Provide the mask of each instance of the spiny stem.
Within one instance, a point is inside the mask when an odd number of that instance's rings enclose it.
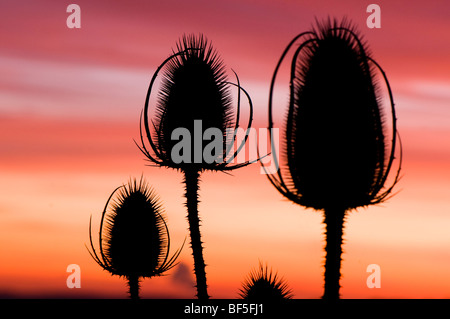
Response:
[[[140,299],[139,294],[140,286],[139,281],[139,277],[137,276],[131,275],[127,277],[129,289],[130,299]]]
[[[340,297],[339,293],[340,285],[339,283],[341,275],[340,270],[341,266],[342,244],[343,227],[344,223],[345,210],[333,209],[329,209],[325,211],[324,223],[326,226],[326,230],[325,234],[326,240],[326,245],[325,249],[326,253],[325,272],[324,274],[325,278],[325,282],[323,299],[332,300],[336,300]]]
[[[199,171],[195,169],[188,169],[184,171],[185,176],[186,194],[185,192],[186,200],[186,204],[188,212],[188,218],[191,241],[192,252],[194,259],[194,270],[196,277],[197,297],[201,300],[209,299],[207,291],[205,264],[203,256],[203,250],[200,232],[200,220],[198,214],[198,205],[199,175]]]

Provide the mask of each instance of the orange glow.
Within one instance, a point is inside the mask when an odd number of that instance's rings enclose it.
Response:
[[[356,0],[341,1],[337,4],[314,1],[234,1],[218,3],[170,1],[158,3],[135,1],[118,4],[80,0],[82,29],[70,31],[65,25],[65,4],[43,1],[24,6],[10,2],[1,6],[10,13],[1,20],[0,81],[0,286],[0,297],[128,298],[125,280],[111,276],[96,265],[87,252],[89,219],[92,214],[94,235],[105,203],[112,190],[134,177],[145,176],[161,198],[168,218],[173,250],[187,240],[178,265],[168,276],[146,280],[142,284],[142,298],[194,298],[192,261],[183,195],[182,175],[176,171],[148,166],[133,140],[139,140],[139,118],[150,78],[158,64],[169,55],[182,33],[204,32],[217,48],[228,68],[237,71],[242,85],[252,96],[255,106],[255,128],[266,127],[268,90],[272,73],[285,45],[297,34],[309,28],[315,17],[346,14],[358,24],[374,55],[386,72],[393,90],[403,148],[404,164],[397,194],[384,204],[349,213],[345,225],[341,291],[343,298],[450,298],[450,292],[450,196],[450,94],[450,65],[449,56],[450,28],[447,1],[436,1],[427,8],[408,2],[406,8],[388,1],[379,1],[383,19],[380,31],[365,28],[366,5]],[[201,176],[199,207],[209,293],[214,298],[236,298],[246,276],[262,260],[286,279],[296,298],[320,298],[323,292],[324,230],[322,213],[304,209],[283,198],[260,172],[259,163],[227,174],[207,172]],[[81,268],[81,289],[69,289],[66,285],[68,264],[78,264]],[[377,263],[381,268],[381,288],[368,288],[366,267]],[[281,97],[274,109],[281,120],[284,115],[287,98]]]

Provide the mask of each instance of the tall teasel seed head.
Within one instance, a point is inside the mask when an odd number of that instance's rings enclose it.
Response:
[[[91,250],[90,254],[99,265],[113,275],[138,278],[147,278],[155,276],[159,276],[176,265],[175,262],[182,249],[176,251],[174,255],[169,258],[170,238],[167,225],[165,221],[162,208],[158,198],[142,177],[139,182],[135,179],[126,185],[116,188],[110,196],[102,214],[99,233],[99,254],[94,247],[91,232],[91,222],[89,226]]]
[[[204,36],[185,35],[177,44],[176,51],[160,65],[154,74],[147,93],[143,117],[141,117],[141,145],[137,145],[150,161],[160,166],[166,166],[182,170],[195,168],[198,172],[205,169],[218,170],[228,170],[240,167],[245,165],[228,165],[231,160],[238,153],[232,154],[230,146],[236,136],[227,134],[227,129],[235,130],[239,126],[240,98],[241,90],[245,94],[249,102],[250,112],[247,128],[251,127],[253,108],[249,95],[240,85],[236,74],[237,84],[232,83],[227,80],[224,64],[218,54]],[[179,143],[179,137],[173,137],[173,131],[180,128],[186,129],[193,138],[199,134],[203,137],[205,132],[210,129],[218,129],[222,135],[222,154],[215,154],[215,161],[206,161],[200,153],[201,161],[196,160],[196,152],[202,152],[210,140],[202,140],[201,145],[197,145],[191,140],[189,162],[178,163],[173,160],[172,153],[175,144]],[[157,77],[162,72],[160,89],[157,95],[154,120],[150,126],[148,120],[148,111],[151,92]],[[230,87],[236,86],[238,91],[237,114],[233,115],[231,92]],[[153,152],[152,154],[144,143],[144,136],[146,136]],[[195,123],[200,123],[201,127],[194,128]],[[242,143],[246,143],[246,139]]]
[[[315,30],[303,33],[294,39],[283,54],[273,77],[269,107],[269,128],[272,124],[272,96],[275,79],[281,63],[288,51],[297,40],[302,40],[291,61],[289,106],[286,118],[284,134],[285,142],[283,148],[286,166],[279,171],[277,176],[269,176],[270,180],[281,193],[293,201],[304,206],[319,210],[326,210],[332,207],[346,210],[381,202],[390,194],[399,177],[400,165],[393,184],[383,190],[387,178],[393,162],[397,136],[395,112],[391,91],[384,72],[371,56],[354,27],[344,19],[341,23],[328,21],[318,25]],[[392,139],[389,151],[386,139],[386,123],[382,108],[383,102],[380,88],[383,83],[387,86],[391,105],[392,119]]]
[[[273,273],[271,268],[269,271],[267,264],[265,267],[261,262],[258,269],[252,270],[244,282],[239,294],[244,299],[251,301],[260,301],[275,302],[293,298],[292,297],[292,292],[285,281],[279,278],[277,273]]]

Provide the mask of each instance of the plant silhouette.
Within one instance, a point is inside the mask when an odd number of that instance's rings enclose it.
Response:
[[[151,80],[147,94],[143,114],[141,118],[141,145],[137,145],[152,165],[169,167],[182,171],[184,176],[186,204],[196,279],[197,295],[198,299],[208,299],[205,266],[200,230],[200,221],[198,212],[200,175],[204,170],[221,171],[227,171],[246,166],[249,162],[230,165],[231,160],[235,157],[247,140],[247,136],[241,141],[238,149],[233,153],[230,146],[236,142],[236,135],[230,136],[224,133],[229,129],[237,129],[239,125],[241,91],[247,96],[250,110],[247,130],[251,127],[253,110],[252,103],[249,95],[240,85],[239,80],[236,74],[237,84],[227,81],[223,62],[204,36],[185,36],[177,44],[177,50],[158,67]],[[182,127],[193,138],[199,133],[203,136],[210,129],[219,129],[221,133],[222,152],[215,154],[214,160],[206,160],[202,155],[207,143],[203,139],[200,145],[196,145],[196,141],[190,143],[190,148],[183,150],[183,156],[188,156],[187,160],[179,161],[172,158],[178,142],[171,137],[174,131]],[[162,69],[161,87],[158,94],[155,110],[155,117],[150,128],[148,117],[150,95],[157,77]],[[231,93],[230,89],[231,85],[238,88],[237,115],[233,118]],[[148,139],[149,148],[145,145],[144,136]],[[195,127],[196,122],[201,124],[201,128]]]
[[[367,47],[353,25],[345,19],[340,23],[329,19],[311,30],[300,34],[292,40],[283,53],[274,72],[270,89],[269,108],[269,131],[273,127],[272,102],[276,77],[283,60],[296,42],[301,41],[293,56],[290,68],[290,96],[284,131],[283,152],[284,157],[277,174],[267,175],[270,181],[280,193],[290,200],[305,207],[324,212],[324,218],[326,241],[325,284],[324,299],[339,299],[343,227],[346,213],[357,208],[380,203],[386,200],[392,192],[394,185],[398,182],[401,165],[401,143],[400,145],[400,159],[397,172],[391,185],[384,186],[393,165],[398,138],[395,112],[392,93],[385,73],[369,53]],[[383,113],[381,91],[382,82],[386,85],[390,102],[392,139],[389,146],[386,141],[387,129],[388,124]]]
[[[138,184],[137,179],[115,189],[108,199],[102,214],[99,233],[99,253],[95,250],[92,237],[91,225],[92,217],[89,226],[90,244],[92,251],[88,250],[93,259],[105,270],[114,275],[125,277],[128,282],[130,299],[139,299],[140,279],[160,276],[175,266],[175,262],[181,251],[182,247],[169,258],[170,240],[168,228],[164,218],[162,208],[158,198],[142,177]]]
[[[252,270],[244,282],[239,294],[242,298],[251,302],[279,302],[283,300],[292,298],[292,293],[287,284],[283,279],[279,279],[277,273],[273,273],[271,269],[269,270],[267,264],[265,267],[261,262],[258,269]]]

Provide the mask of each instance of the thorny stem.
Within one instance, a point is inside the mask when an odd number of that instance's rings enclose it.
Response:
[[[194,270],[196,277],[197,297],[201,300],[209,299],[207,291],[205,264],[203,256],[203,250],[200,232],[200,220],[198,214],[199,171],[195,169],[187,169],[184,171],[185,177],[186,195],[186,205],[188,212],[188,218],[191,241],[192,252],[194,259]]]
[[[335,300],[339,299],[339,293],[340,285],[339,283],[341,275],[340,270],[341,266],[342,244],[343,227],[344,223],[345,210],[333,209],[327,209],[325,212],[324,224],[326,225],[325,238],[326,236],[326,245],[325,249],[326,253],[325,270],[324,274],[325,278],[324,294],[322,299],[331,300]]]
[[[140,299],[139,294],[140,286],[139,281],[139,277],[134,275],[127,276],[129,289],[130,299]]]

